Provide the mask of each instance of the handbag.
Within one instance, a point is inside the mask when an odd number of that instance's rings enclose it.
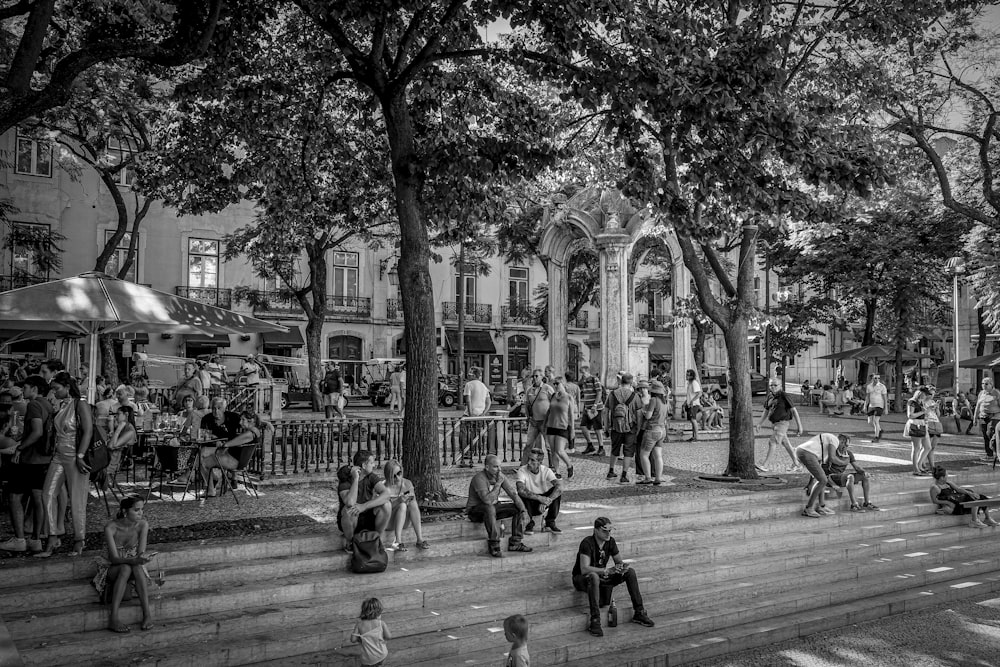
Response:
[[[108,439],[102,428],[93,419],[90,445],[85,452],[83,458],[84,462],[90,469],[90,474],[92,478],[109,466],[111,457],[107,443]],[[79,451],[81,433],[79,429],[80,421],[80,414],[82,399],[77,399],[75,403],[77,422],[77,450]]]
[[[353,573],[376,573],[386,571],[388,563],[388,556],[383,546],[380,533],[366,530],[355,534],[352,541],[353,551],[350,566]]]
[[[925,420],[908,420],[905,435],[912,437],[923,437],[927,435],[927,426]]]

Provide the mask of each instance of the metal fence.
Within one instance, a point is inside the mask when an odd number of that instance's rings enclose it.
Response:
[[[339,466],[349,463],[357,451],[365,449],[373,453],[379,465],[390,459],[401,460],[404,450],[402,418],[348,418],[344,419],[278,420],[271,423],[275,431],[251,466],[253,472],[266,476],[335,472]],[[518,462],[526,440],[526,419],[488,416],[484,417],[445,417],[438,420],[438,444],[442,467],[480,465],[487,454],[496,454],[504,462]]]

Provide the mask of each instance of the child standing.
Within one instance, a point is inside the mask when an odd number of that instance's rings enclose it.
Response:
[[[381,619],[383,608],[381,602],[375,597],[363,600],[361,614],[351,635],[351,642],[361,643],[361,665],[367,667],[381,667],[388,656],[388,649],[385,641],[392,638],[386,625]]]
[[[524,616],[517,614],[506,618],[503,625],[506,639],[512,643],[505,667],[530,667],[530,660],[527,645],[528,623]]]

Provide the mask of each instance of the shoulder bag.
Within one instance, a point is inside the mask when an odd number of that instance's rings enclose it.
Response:
[[[388,563],[388,557],[382,543],[380,533],[373,531],[360,531],[354,535],[352,542],[353,552],[350,565],[353,573],[376,573],[386,571]]]
[[[91,443],[84,454],[83,460],[90,469],[90,473],[92,477],[107,468],[110,462],[110,452],[107,445],[108,438],[96,421],[92,419]],[[81,404],[85,406],[85,409],[90,410],[90,406],[81,399],[76,399],[75,404],[77,431],[77,450],[78,452],[82,436],[80,415],[81,413]]]

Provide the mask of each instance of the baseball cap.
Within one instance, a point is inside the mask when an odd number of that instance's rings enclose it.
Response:
[[[626,373],[622,373],[621,378],[622,382],[630,382],[632,381],[634,376],[630,373],[628,372],[624,372]]]

